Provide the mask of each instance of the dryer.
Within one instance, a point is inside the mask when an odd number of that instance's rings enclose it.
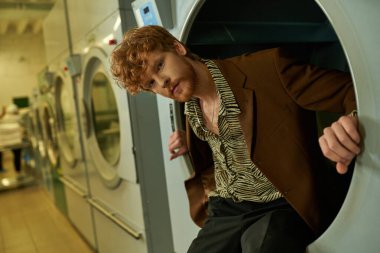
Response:
[[[43,130],[40,113],[40,91],[38,87],[34,87],[32,96],[30,108],[31,120],[31,143],[33,152],[34,160],[34,167],[37,179],[41,181],[46,188],[50,188],[44,183],[47,182],[44,178],[46,178],[45,174],[44,176],[45,171],[43,169],[47,154],[45,146],[43,140]]]
[[[54,97],[55,97],[57,116],[56,115],[57,127],[57,137],[59,145],[59,152],[61,173],[59,175],[60,179],[64,185],[68,217],[73,224],[93,248],[96,248],[92,211],[88,202],[89,192],[86,167],[81,147],[82,137],[80,131],[76,103],[75,99],[74,84],[69,72],[67,70],[66,60],[68,56],[68,53],[62,55],[55,65],[51,65],[49,70],[53,72],[53,82],[55,90]]]
[[[144,223],[140,187],[138,183],[133,150],[128,101],[125,92],[115,85],[109,71],[109,54],[113,47],[103,41],[117,21],[120,15],[116,12],[110,18],[92,31],[90,36],[96,38],[93,45],[89,45],[88,52],[84,55],[83,68],[83,74],[80,87],[81,120],[84,139],[84,144],[86,155],[86,163],[88,170],[91,196],[90,203],[95,210],[94,215],[99,252],[122,252],[126,249],[132,249],[136,252],[147,252],[144,230]]]
[[[50,169],[51,172],[58,169],[59,160],[58,151],[57,131],[56,122],[56,115],[54,95],[54,89],[52,81],[52,73],[45,70],[40,73],[41,84],[39,88],[41,94],[39,104],[41,113],[42,135],[44,143],[46,150],[46,155],[47,165]]]
[[[380,116],[379,108],[380,103],[379,99],[380,91],[379,85],[380,81],[380,74],[377,68],[380,63],[380,54],[377,48],[380,41],[380,35],[376,28],[380,21],[379,13],[380,7],[380,2],[375,0],[354,1],[350,0],[336,0],[332,1],[316,0],[318,4],[330,21],[336,32],[342,45],[350,66],[351,73],[353,77],[356,90],[359,116],[363,141],[363,153],[358,157],[350,187],[345,201],[338,215],[327,231],[315,242],[309,248],[309,252],[377,252],[380,246],[377,236],[380,230],[379,221],[377,217],[380,207],[377,201],[380,196],[380,179],[378,171],[380,166],[378,150],[379,140],[377,133],[379,128]]]
[[[49,182],[48,189],[54,203],[63,214],[66,214],[66,202],[62,183],[60,180],[61,173],[60,164],[59,150],[57,122],[57,116],[55,94],[55,90],[53,82],[53,73],[46,70],[42,72],[43,83],[40,87],[41,94],[39,103],[40,117],[42,128],[42,138],[45,151],[46,149],[46,154],[43,159],[41,165],[45,175],[45,181]]]
[[[27,163],[27,167],[31,168],[34,172],[37,172],[35,168],[39,167],[38,146],[38,141],[37,143],[39,133],[38,131],[35,113],[34,109],[34,105],[33,98],[29,99],[31,100],[27,117],[28,118],[27,123],[27,132],[28,140],[30,144],[30,152],[28,153],[29,157],[29,161]]]
[[[347,197],[336,219],[325,233],[308,248],[308,252],[374,252],[379,246],[376,235],[380,232],[376,214],[380,208],[376,200],[379,196],[379,176],[376,171],[379,167],[379,157],[375,150],[378,142],[374,132],[380,120],[378,109],[379,84],[379,72],[375,69],[379,64],[379,54],[376,48],[380,40],[379,34],[374,30],[380,19],[377,14],[380,9],[380,2],[373,0],[358,1],[345,0],[271,1],[243,1],[235,2],[227,1],[201,0],[187,1],[177,0],[172,8],[176,21],[174,27],[168,30],[176,37],[188,45],[193,52],[209,58],[226,57],[242,53],[280,45],[297,45],[309,52],[310,48],[316,57],[310,57],[314,63],[351,72],[357,93],[357,100],[364,138],[365,151],[358,157]],[[185,252],[198,230],[190,219],[186,194],[182,182],[188,178],[192,170],[186,156],[169,161],[170,154],[167,149],[167,141],[174,128],[183,128],[183,106],[165,98],[157,97],[159,111],[160,125],[167,183],[174,243],[176,252]],[[173,114],[174,122],[170,121]]]
[[[126,26],[126,19],[132,19],[128,9],[124,10],[118,1],[81,1],[68,1],[68,9],[70,25],[72,29],[73,50],[72,63],[77,62],[77,57],[81,57],[81,75],[76,75],[76,82],[78,89],[78,99],[86,162],[90,192],[89,202],[94,210],[95,233],[99,252],[110,253],[124,252],[130,250],[137,253],[148,252],[148,240],[152,240],[152,229],[147,228],[145,221],[148,211],[144,209],[141,185],[135,163],[135,148],[132,137],[129,103],[126,92],[117,86],[110,74],[109,57],[117,42],[122,40],[122,26]],[[83,12],[90,22],[83,24]],[[166,245],[167,239],[162,239],[162,245]],[[165,225],[159,228],[165,231]],[[156,229],[156,234],[161,233]]]
[[[57,136],[59,148],[60,167],[62,168],[62,173],[60,179],[64,185],[65,196],[67,208],[67,215],[72,224],[76,227],[86,241],[94,248],[96,248],[96,242],[94,232],[94,226],[91,207],[88,202],[89,193],[87,177],[87,173],[84,161],[81,145],[80,125],[78,119],[75,88],[76,88],[68,69],[66,61],[71,51],[70,50],[71,41],[68,32],[66,5],[66,0],[58,0],[44,21],[43,25],[44,29],[44,38],[48,68],[49,73],[51,73],[50,81],[54,89],[55,110],[57,114]]]
[[[128,104],[125,93],[114,84],[109,72],[108,55],[104,48],[92,47],[85,56],[83,78],[81,88],[83,92],[82,122],[86,155],[86,162],[89,174],[89,182],[91,194],[90,202],[95,211],[94,216],[99,252],[122,252],[126,249],[132,249],[136,252],[147,252],[143,214],[140,187],[138,183],[134,158]]]
[[[44,110],[48,105],[48,99],[45,91],[47,86],[45,80],[40,77],[44,75],[42,71],[39,76],[40,76],[39,80],[38,91],[39,95],[35,105],[36,106],[35,110],[37,123],[40,130],[39,141],[38,146],[39,144],[39,152],[40,156],[39,173],[42,184],[51,200],[54,202],[54,190],[52,177],[47,149],[46,134],[46,125],[44,125]]]

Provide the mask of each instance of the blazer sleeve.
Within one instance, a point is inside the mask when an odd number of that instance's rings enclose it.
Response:
[[[277,74],[280,80],[282,85],[290,97],[300,106],[306,109],[317,111],[325,111],[349,114],[356,109],[355,93],[353,83],[350,75],[340,71],[320,68],[316,66],[305,64],[301,61],[292,57],[286,50],[279,48],[272,51],[273,55],[273,60]]]

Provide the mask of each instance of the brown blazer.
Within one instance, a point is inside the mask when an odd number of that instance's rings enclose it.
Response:
[[[239,119],[247,146],[252,160],[278,189],[293,207],[313,230],[318,233],[326,229],[338,211],[344,198],[339,188],[343,183],[332,168],[327,168],[319,147],[316,125],[315,111],[325,111],[343,113],[347,114],[356,108],[354,88],[350,76],[338,71],[317,68],[313,66],[303,64],[290,56],[282,49],[277,48],[244,55],[224,60],[215,61],[224,76],[231,87],[241,111]],[[215,187],[212,154],[207,142],[202,141],[197,138],[187,123],[187,135],[190,154],[194,167],[195,174],[185,182],[190,204],[190,214],[197,225],[202,226],[207,216],[207,193]]]

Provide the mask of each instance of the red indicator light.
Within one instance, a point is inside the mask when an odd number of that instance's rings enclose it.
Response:
[[[115,39],[110,39],[108,43],[110,45],[116,45],[117,44],[117,40]]]

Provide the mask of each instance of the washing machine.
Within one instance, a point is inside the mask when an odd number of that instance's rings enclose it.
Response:
[[[36,172],[36,168],[38,165],[38,155],[37,151],[38,151],[37,141],[37,137],[38,135],[36,122],[35,113],[33,109],[33,103],[32,100],[29,107],[29,111],[27,112],[26,121],[27,127],[26,125],[27,139],[30,144],[30,146],[28,154],[28,159],[26,163],[27,167],[31,169],[34,173]]]
[[[68,1],[68,12],[72,35],[74,54],[71,59],[74,66],[78,58],[81,66],[81,74],[76,74],[76,83],[79,91],[78,97],[81,126],[83,138],[90,193],[89,203],[93,207],[98,251],[102,253],[113,253],[129,251],[139,253],[148,252],[149,247],[161,248],[167,240],[162,233],[167,226],[160,226],[155,229],[147,226],[146,220],[153,220],[147,217],[149,212],[160,211],[160,207],[152,210],[152,203],[158,200],[150,201],[143,197],[143,190],[141,186],[142,179],[138,174],[135,158],[136,148],[133,141],[129,101],[126,92],[115,83],[110,73],[109,57],[111,52],[122,37],[122,26],[126,26],[127,20],[133,18],[130,8],[125,9],[119,5],[119,1]],[[162,220],[168,220],[167,212],[163,212]],[[162,243],[154,243],[157,237],[162,237]],[[160,224],[161,220],[157,219],[152,222]],[[82,18],[85,12],[87,17]],[[165,197],[161,203],[165,203]],[[144,209],[144,205],[150,206]]]
[[[82,141],[77,111],[76,92],[75,84],[68,70],[67,59],[71,52],[71,42],[67,20],[66,0],[57,0],[54,6],[45,19],[43,25],[47,64],[50,75],[49,80],[54,90],[54,95],[57,132],[56,139],[58,140],[59,152],[59,162],[60,172],[57,176],[64,185],[63,189],[65,196],[67,212],[67,216],[72,224],[76,227],[79,232],[92,248],[96,249],[96,241],[94,231],[94,227],[92,210],[88,202],[89,192],[87,174],[82,146]]]
[[[42,144],[46,154],[42,156],[41,165],[41,170],[46,187],[52,200],[56,206],[62,213],[66,215],[67,211],[64,191],[62,182],[60,180],[61,171],[60,166],[59,147],[57,131],[57,119],[55,95],[55,91],[52,80],[53,76],[51,72],[44,70],[42,73],[43,83],[40,87],[39,112],[39,120],[42,127],[42,131],[41,135],[42,139]]]
[[[47,70],[43,71],[43,77],[45,85],[41,87],[41,96],[40,105],[43,143],[46,151],[46,155],[43,161],[49,176],[51,183],[51,193],[55,205],[60,210],[62,214],[67,215],[67,211],[66,198],[63,184],[61,180],[63,174],[62,173],[58,136],[58,112],[57,108],[59,108],[56,102],[56,86],[54,82],[54,73]],[[51,64],[52,67],[55,64]]]
[[[43,132],[42,123],[40,115],[40,108],[39,104],[40,100],[40,91],[38,87],[33,88],[33,93],[31,99],[30,109],[29,113],[31,114],[31,133],[30,140],[33,153],[34,161],[33,167],[36,179],[44,184],[45,181],[42,169],[44,165],[44,161],[46,160],[46,155],[47,155],[45,146],[43,140]]]
[[[71,76],[67,68],[66,60],[69,54],[67,53],[62,55],[56,65],[50,65],[49,71],[53,73],[53,82],[55,91],[54,96],[56,105],[57,138],[59,145],[60,169],[58,176],[60,180],[64,185],[64,190],[66,202],[68,218],[92,247],[96,249],[96,242],[94,230],[94,225],[91,208],[88,202],[89,192],[87,177],[87,173],[83,151],[81,145],[82,137],[80,132],[78,115],[75,97],[74,84]]]
[[[91,195],[90,202],[95,211],[94,216],[99,252],[122,252],[126,249],[132,249],[136,252],[147,252],[144,230],[144,223],[140,187],[137,181],[137,176],[133,152],[129,110],[126,95],[120,88],[115,85],[109,72],[108,53],[104,48],[92,47],[85,56],[83,78],[82,82],[83,100],[82,107],[84,138]],[[110,240],[110,234],[114,235],[115,240]]]
[[[52,172],[57,170],[59,162],[58,147],[57,133],[56,118],[55,104],[54,95],[54,89],[50,81],[46,80],[46,85],[40,86],[40,91],[41,93],[39,105],[40,107],[42,130],[42,135],[45,148],[46,148],[47,166]],[[43,74],[47,76],[51,74],[44,70]],[[50,79],[49,76],[45,78]]]
[[[47,98],[45,90],[47,86],[45,80],[42,78],[44,70],[39,73],[38,95],[35,105],[36,120],[39,131],[40,130],[38,138],[39,138],[38,143],[40,161],[38,169],[39,174],[40,178],[40,182],[48,194],[51,200],[54,201],[54,190],[51,170],[50,169],[50,163],[47,150],[46,134],[46,130],[45,128],[43,114],[44,116],[44,110],[47,105]]]
[[[261,1],[238,1],[202,0],[188,1],[176,0],[173,6],[174,26],[168,30],[193,51],[204,57],[215,58],[223,58],[247,52],[251,52],[271,47],[288,46],[307,54],[312,63],[349,72],[352,74],[356,91],[360,121],[364,142],[364,151],[357,159],[346,197],[336,218],[324,234],[308,247],[308,252],[376,252],[380,246],[376,236],[379,232],[379,220],[376,215],[380,208],[376,200],[380,194],[379,170],[378,139],[375,132],[379,124],[379,83],[380,75],[376,68],[379,64],[380,56],[376,47],[380,41],[380,35],[376,31],[376,27],[380,20],[378,13],[380,9],[380,1],[368,0],[361,1],[349,0]],[[183,129],[183,106],[165,98],[157,97],[159,116],[170,209],[175,252],[185,252],[199,229],[190,220],[186,194],[183,183],[193,171],[186,156],[169,161],[170,154],[167,149],[167,140],[174,129]]]

